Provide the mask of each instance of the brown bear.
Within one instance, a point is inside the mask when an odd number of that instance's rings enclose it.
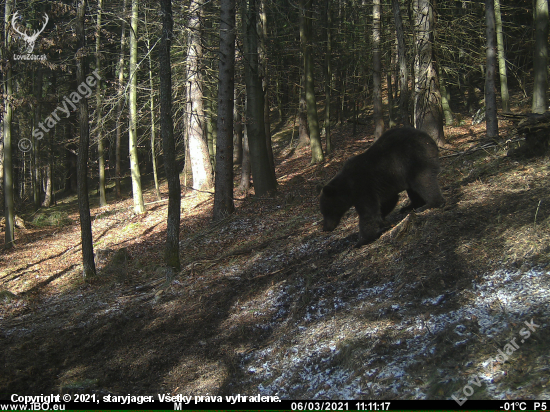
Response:
[[[324,218],[323,225],[324,232],[334,230],[347,210],[354,206],[359,216],[359,227],[360,237],[355,246],[359,247],[378,238],[380,226],[384,217],[392,211],[398,202],[400,192],[406,190],[410,201],[409,205],[401,209],[400,213],[419,208],[432,208],[442,206],[445,202],[441,193],[437,178],[440,168],[438,157],[438,147],[429,135],[419,130],[408,127],[389,129],[363,153],[349,159],[337,175],[321,189],[320,208]]]

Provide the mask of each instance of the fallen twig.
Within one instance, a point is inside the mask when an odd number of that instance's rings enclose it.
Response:
[[[477,146],[464,151],[459,152],[439,157],[442,158],[447,158],[452,157],[469,154],[472,153],[494,147],[499,147],[504,143],[506,144],[513,143],[525,140],[524,136],[519,138],[506,140],[501,143],[488,143],[481,146]]]

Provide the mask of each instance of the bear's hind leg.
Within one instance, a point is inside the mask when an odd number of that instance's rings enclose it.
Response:
[[[381,214],[382,218],[385,218],[395,207],[399,199],[399,194],[396,194],[381,204]]]

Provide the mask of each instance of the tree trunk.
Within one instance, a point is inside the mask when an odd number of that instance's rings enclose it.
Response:
[[[0,121],[0,187],[2,188],[0,198],[0,210],[4,211],[4,201],[5,201],[3,189],[4,187],[4,155],[3,126],[4,128],[3,121]],[[1,90],[3,94],[3,99],[7,98],[5,84],[6,77],[6,72],[1,72],[0,75],[1,86]],[[4,55],[7,51],[2,43],[0,46],[0,59],[4,59]],[[4,118],[6,109],[4,101],[4,110],[2,113],[2,119]]]
[[[325,73],[325,102],[324,125],[326,144],[325,152],[328,156],[332,151],[331,130],[330,119],[331,113],[330,109],[331,105],[332,66],[331,62],[332,48],[332,36],[331,32],[332,24],[332,15],[330,5],[330,0],[325,0],[324,10],[325,24],[325,39],[326,43],[324,75]]]
[[[241,172],[241,177],[239,186],[238,190],[245,193],[250,189],[251,169],[250,156],[248,140],[247,126],[246,123],[243,125],[242,148],[243,151],[242,155]]]
[[[510,112],[509,97],[507,78],[507,74],[504,44],[503,36],[502,21],[500,7],[500,0],[494,0],[497,42],[498,57],[498,61],[500,77],[501,96],[502,106],[502,110],[505,114]]]
[[[159,52],[160,98],[160,123],[165,171],[168,183],[169,198],[167,224],[167,238],[164,257],[167,266],[180,271],[179,243],[181,198],[181,190],[175,155],[176,151],[173,133],[171,68],[170,57],[170,47],[173,34],[173,22],[171,6],[171,0],[161,0],[162,34]]]
[[[283,96],[280,95],[285,92],[281,91],[282,74],[278,71],[276,71],[276,94],[277,106],[278,118],[279,122],[282,122],[284,117],[283,110]]]
[[[534,20],[535,32],[535,45],[533,62],[534,72],[533,97],[532,106],[532,112],[541,114],[546,112],[548,105],[547,91],[548,83],[547,77],[548,65],[548,0],[535,0]]]
[[[56,136],[59,129],[57,124],[55,125],[52,133],[49,133],[44,145],[43,144],[44,149],[43,154],[45,159],[44,178],[43,176],[44,182],[43,186],[44,194],[44,199],[41,204],[42,207],[50,207],[52,203],[53,185],[52,177],[53,163],[53,154],[54,136]],[[51,78],[50,90],[57,91],[57,77],[55,71],[51,71]]]
[[[51,153],[53,148],[52,147],[52,139],[50,139],[49,143],[48,141],[49,147],[47,152],[48,154],[48,158],[47,163],[45,169],[45,176],[44,174],[45,182],[44,199],[42,203],[42,207],[50,207],[52,202],[52,194],[53,190],[52,186],[52,157]],[[57,129],[57,126],[54,130],[54,134]]]
[[[309,143],[309,134],[307,120],[307,106],[305,88],[305,75],[302,71],[300,79],[300,93],[298,111],[298,139],[297,148],[301,148],[307,146]]]
[[[80,135],[77,165],[77,181],[78,203],[80,219],[83,266],[83,275],[85,280],[88,280],[96,275],[93,247],[93,243],[87,180],[88,180],[88,161],[89,139],[89,124],[88,103],[86,97],[82,97],[79,102],[79,113]],[[77,68],[77,84],[84,84],[88,69],[85,50],[86,45],[85,28],[85,17],[87,0],[80,0],[78,5],[76,29],[78,45],[76,64]]]
[[[4,73],[3,71],[4,91],[4,99],[3,128],[3,155],[4,203],[5,229],[5,249],[13,247],[14,237],[14,220],[15,216],[14,199],[13,165],[12,132],[12,127],[13,109],[11,101],[13,97],[13,88],[12,69],[10,64]],[[8,52],[11,48],[10,22],[9,17],[12,13],[13,0],[6,0],[5,7],[4,38],[4,51]]]
[[[31,161],[31,176],[32,180],[33,202],[35,208],[38,209],[40,206],[40,187],[39,164],[40,160],[38,154],[42,152],[39,148],[39,143],[40,139],[34,137],[34,132],[31,138],[32,142]],[[40,66],[36,68],[34,79],[35,92],[36,104],[34,108],[35,129],[37,128],[41,118],[42,90],[43,77],[42,74],[42,69]]]
[[[70,193],[75,193],[77,190],[77,153],[76,155],[77,146],[73,143],[69,143],[65,148],[65,167],[66,171],[65,178],[65,192]],[[72,140],[74,136],[74,132],[72,124],[67,124],[64,129],[65,133],[65,137],[68,141]]]
[[[312,157],[311,162],[313,164],[324,161],[324,156],[320,136],[320,130],[317,112],[315,91],[314,82],[314,72],[312,48],[312,0],[301,0],[301,21],[300,34],[304,58],[305,91],[305,95],[307,110],[307,120],[309,132],[309,139]]]
[[[235,41],[235,0],[222,0],[220,4],[220,47],[218,95],[217,136],[215,186],[215,192],[213,212],[213,217],[215,221],[222,219],[234,211],[233,193],[233,123],[234,101]]]
[[[27,152],[23,153],[23,157],[20,161],[19,174],[17,182],[14,181],[15,187],[19,186],[19,198],[22,199],[26,197],[26,187],[27,185],[25,175],[26,177],[26,153]],[[13,152],[12,155],[13,157]]]
[[[386,40],[383,44],[387,44],[386,57],[386,78],[387,90],[388,108],[389,128],[392,128],[396,126],[395,114],[393,109],[394,105],[394,79],[393,75],[395,63],[395,54],[392,45],[394,42],[392,41],[391,22],[391,17],[388,13],[387,18],[387,23],[383,27],[384,36]]]
[[[234,121],[233,128],[234,126],[234,148],[233,163],[236,165],[242,163],[243,153],[243,129],[242,112],[241,99],[236,88],[234,88],[234,109],[233,113]]]
[[[442,102],[442,108],[445,120],[445,124],[449,126],[453,124],[453,114],[452,110],[450,106],[450,94],[448,86],[446,84],[446,79],[443,73],[443,69],[442,69],[441,65],[438,65],[439,78],[440,82],[440,86]]]
[[[122,103],[117,103],[118,108],[117,110],[118,114],[116,122],[116,127],[115,150],[115,189],[116,197],[119,198],[121,197],[121,181],[122,177],[121,172],[122,141],[122,123],[120,119],[122,112]]]
[[[373,0],[373,38],[372,42],[373,54],[373,110],[374,132],[374,137],[377,138],[381,136],[384,131],[384,124],[382,112],[382,95],[381,66],[380,46],[381,38],[381,21],[380,0]]]
[[[247,95],[247,132],[250,151],[251,168],[255,192],[256,196],[261,196],[272,190],[276,190],[277,184],[274,172],[270,165],[266,144],[264,118],[264,106],[262,85],[259,75],[257,23],[258,15],[258,0],[248,0],[248,9],[243,19],[244,37],[244,45],[245,79]]]
[[[121,181],[122,177],[121,168],[122,144],[122,122],[121,120],[123,107],[124,89],[124,57],[126,45],[126,28],[127,0],[123,0],[123,9],[122,13],[123,17],[122,21],[121,34],[120,51],[118,65],[118,82],[117,107],[116,130],[115,155],[115,179],[116,195],[119,199],[121,195]]]
[[[495,87],[496,65],[495,23],[495,15],[494,0],[485,0],[486,20],[486,67],[485,90],[486,120],[486,132],[488,138],[498,138],[498,125],[496,101]]]
[[[416,38],[415,68],[414,66],[415,78],[414,117],[415,123],[415,127],[427,133],[435,140],[438,145],[444,145],[445,141],[443,127],[443,117],[441,99],[438,78],[433,55],[433,12],[432,5],[429,0],[413,0],[413,11],[415,19]]]
[[[154,100],[152,68],[150,64],[150,71],[149,70],[150,78],[151,93],[150,96],[151,132],[150,141],[153,173],[155,188],[155,193],[157,200],[161,200],[161,195],[159,187],[158,173],[157,169],[156,148],[156,134],[155,119]],[[150,59],[149,62],[151,64]]]
[[[203,104],[203,84],[201,68],[202,53],[202,48],[200,30],[200,22],[204,0],[191,0],[189,24],[187,66],[188,74],[187,78],[188,84],[187,95],[188,111],[188,138],[189,150],[193,179],[193,188],[199,190],[210,189],[212,186],[212,166],[210,161],[208,148],[204,133],[203,121],[204,117]]]
[[[159,187],[157,168],[156,159],[156,135],[155,120],[154,97],[154,91],[153,70],[151,53],[148,53],[149,73],[150,95],[150,107],[151,129],[151,133],[150,140],[152,163],[153,173],[155,188],[155,193],[157,200],[161,201],[161,195]],[[146,11],[145,16],[146,42],[148,50],[151,50],[149,34],[147,20],[147,13]],[[170,11],[171,9],[171,3],[170,5]]]
[[[259,63],[260,77],[262,81],[262,87],[264,98],[264,124],[266,141],[266,145],[270,166],[275,174],[275,168],[272,147],[272,142],[270,116],[269,93],[267,44],[267,21],[266,0],[260,0],[260,4],[258,24],[259,42],[258,50],[259,54]]]
[[[96,97],[97,136],[98,146],[98,156],[99,178],[99,203],[100,207],[107,206],[105,184],[105,158],[103,140],[103,130],[102,107],[102,92],[103,92],[100,79],[97,84]],[[98,4],[96,30],[96,69],[98,73],[101,73],[101,58],[100,54],[101,44],[101,32],[102,10],[102,0],[98,0]]]
[[[44,175],[45,181],[44,199],[42,203],[42,207],[50,207],[52,203],[53,185],[52,177],[54,144],[54,136],[56,136],[58,129],[59,131],[57,124],[52,133],[49,134],[46,147],[46,153],[47,161],[46,159],[45,177]],[[57,79],[56,72],[52,70],[51,81],[51,90],[57,90]]]
[[[209,160],[212,166],[212,169],[215,170],[216,164],[216,128],[214,124],[215,120],[215,117],[213,112],[214,108],[213,100],[214,94],[210,88],[210,85],[206,84],[206,82],[203,82],[203,99],[204,119],[205,133],[209,156]]]
[[[204,16],[209,16],[216,11],[212,8],[213,3],[208,1],[204,1],[201,17],[201,43],[203,46],[200,62],[200,66],[202,73],[203,111],[203,126],[204,138],[207,144],[212,173],[212,179],[214,179],[214,173],[216,166],[216,137],[217,133],[216,116],[215,112],[216,108],[215,102],[216,94],[215,86],[214,82],[209,79],[208,71],[214,67],[208,67],[208,63],[205,63],[210,55],[210,50],[215,50],[219,45],[215,40],[214,32],[212,19]]]
[[[130,164],[134,209],[135,214],[141,214],[145,212],[142,190],[138,154],[137,121],[138,121],[137,110],[137,51],[138,9],[139,0],[132,0],[131,26],[130,35],[130,60],[129,69],[130,73],[129,102],[129,144]]]

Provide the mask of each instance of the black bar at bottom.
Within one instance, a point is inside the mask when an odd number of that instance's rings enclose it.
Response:
[[[247,397],[251,402],[242,401],[243,398],[230,398],[222,397],[220,402],[202,402],[199,397],[178,398],[182,401],[168,402],[160,402],[158,396],[151,397],[151,402],[131,402],[132,397],[128,396],[126,400],[119,402],[106,402],[101,397],[85,402],[64,401],[57,402],[15,403],[8,399],[0,400],[0,411],[21,410],[33,411],[44,410],[77,410],[96,411],[135,410],[152,411],[157,410],[234,411],[360,411],[431,410],[444,410],[467,411],[485,410],[504,411],[546,411],[550,406],[550,401],[520,400],[469,400],[464,398],[455,400],[392,400],[388,401],[372,400],[302,400],[292,401],[288,400],[272,401],[277,397],[265,398],[272,400],[265,402],[256,402],[257,398]]]

